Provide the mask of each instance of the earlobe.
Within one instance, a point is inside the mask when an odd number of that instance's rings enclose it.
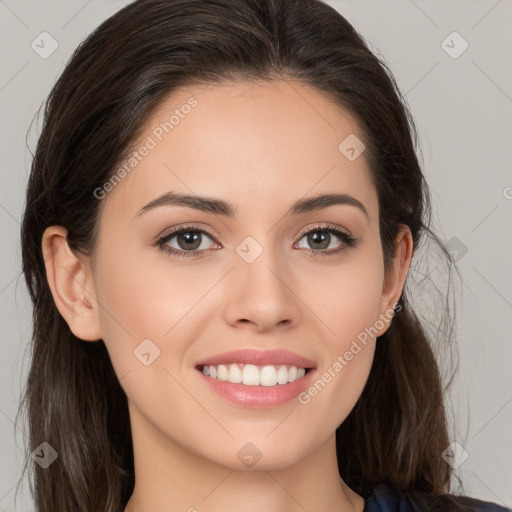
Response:
[[[79,259],[69,246],[66,238],[67,230],[61,226],[50,226],[45,231],[42,238],[42,251],[45,264],[47,280],[56,306],[62,316],[75,336],[85,341],[96,341],[102,338],[97,307],[90,270],[86,262]]]
[[[390,268],[384,280],[381,298],[380,313],[380,317],[385,323],[385,327],[379,331],[378,337],[386,332],[390,325],[394,310],[401,295],[410,266],[413,252],[413,244],[411,231],[407,225],[400,225],[399,232],[395,240],[395,254]]]

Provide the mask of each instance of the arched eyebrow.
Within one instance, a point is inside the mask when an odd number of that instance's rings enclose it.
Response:
[[[184,206],[198,210],[228,217],[234,217],[236,213],[237,207],[231,203],[217,198],[195,195],[178,192],[169,191],[152,200],[138,211],[135,217],[139,216],[158,207],[167,206]],[[355,207],[362,211],[368,219],[369,216],[368,212],[364,205],[357,199],[347,194],[325,194],[298,200],[288,211],[286,215],[296,215],[329,207],[335,205],[346,205]]]

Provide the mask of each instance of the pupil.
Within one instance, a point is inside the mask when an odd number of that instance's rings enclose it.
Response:
[[[309,234],[309,239],[308,241],[311,245],[320,243],[323,246],[317,248],[324,248],[328,247],[329,243],[325,244],[325,241],[328,240],[329,234],[325,232],[316,232],[310,235]],[[320,235],[318,234],[321,233]],[[323,245],[322,244],[324,241]]]
[[[186,243],[186,247],[189,249],[195,249],[201,244],[197,242],[201,234],[197,233],[186,232],[181,234],[181,238],[182,237],[185,239]],[[194,244],[194,241],[196,245],[192,246],[191,243]]]

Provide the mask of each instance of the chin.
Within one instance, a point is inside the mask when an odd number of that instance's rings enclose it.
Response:
[[[262,443],[248,441],[241,444],[240,448],[235,448],[235,457],[232,456],[232,449],[210,459],[213,462],[234,471],[266,471],[282,469],[286,468],[295,464],[301,459],[301,449],[298,447],[290,446],[285,450],[278,450],[277,446],[273,446],[272,443]],[[264,448],[260,445],[265,444]]]

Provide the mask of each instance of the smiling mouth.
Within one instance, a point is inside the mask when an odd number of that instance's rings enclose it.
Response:
[[[281,385],[298,381],[314,368],[304,368],[286,364],[270,365],[258,365],[238,363],[232,363],[230,364],[208,365],[200,365],[195,367],[206,376],[217,380],[249,386],[263,386],[267,387]]]

